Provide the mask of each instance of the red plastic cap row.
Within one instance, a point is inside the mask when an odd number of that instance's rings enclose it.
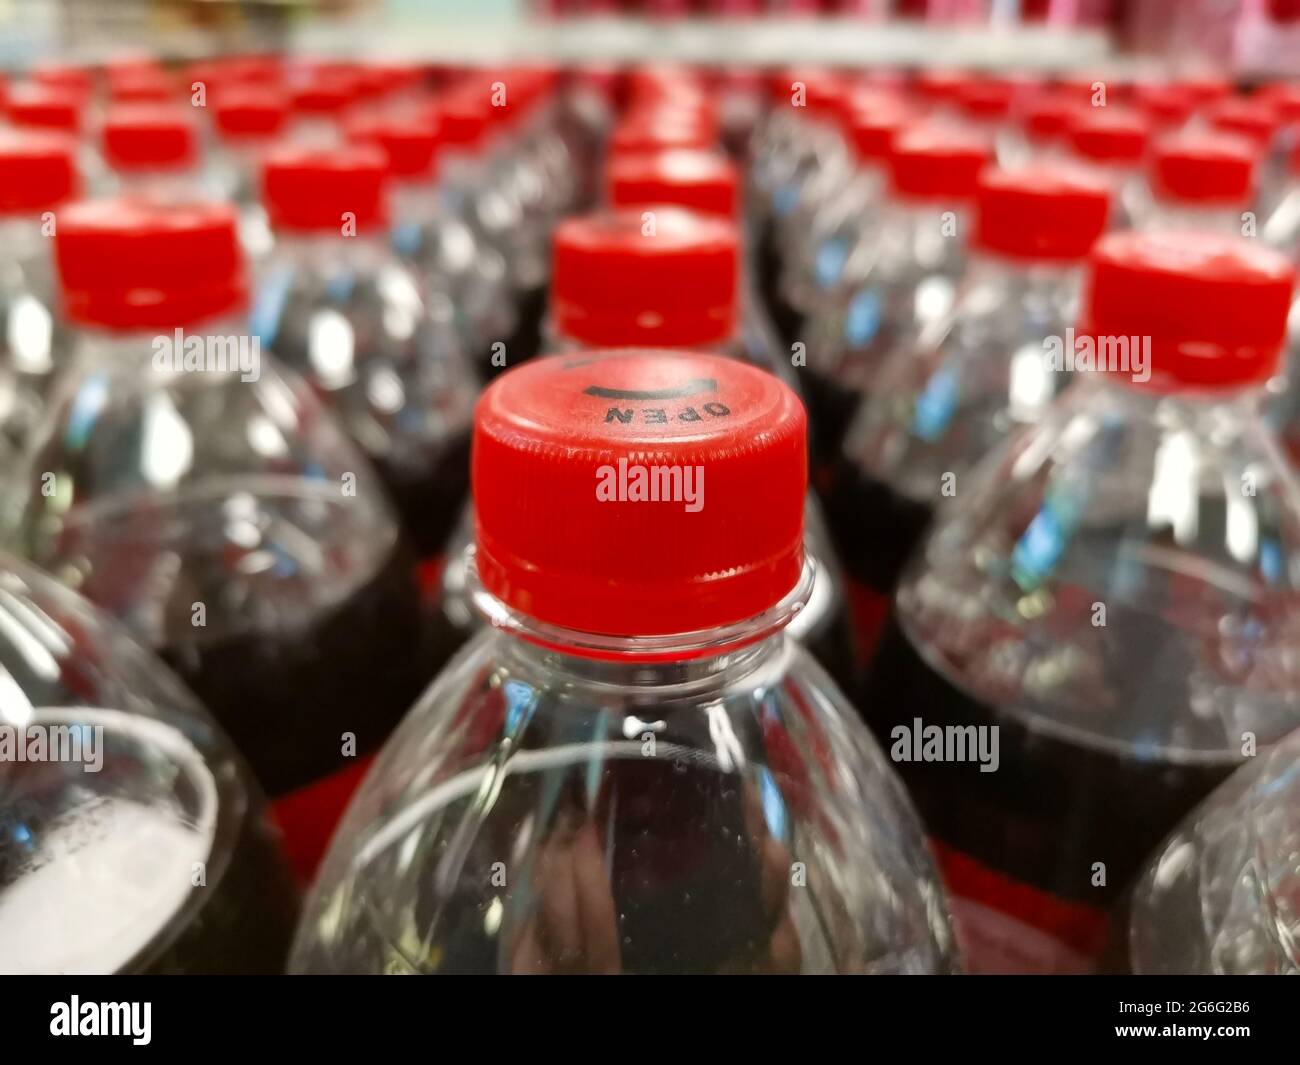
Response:
[[[1032,139],[1039,141],[1052,141],[1063,136],[1069,129],[1072,117],[1081,108],[1078,100],[1059,90],[1041,94],[1027,104],[1021,116],[1022,127]]]
[[[675,148],[708,149],[716,145],[718,137],[716,122],[708,115],[692,110],[656,110],[629,113],[610,136],[609,151],[614,156]]]
[[[8,94],[6,106],[9,119],[12,124],[22,127],[52,129],[71,134],[79,134],[82,121],[82,100],[75,95],[62,88],[29,83],[11,87]]]
[[[925,126],[912,128],[899,132],[893,141],[890,163],[892,187],[895,193],[905,198],[942,201],[969,200],[974,196],[980,171],[992,161],[992,145],[984,138],[958,129]]]
[[[615,636],[653,636],[693,632],[744,621],[773,607],[797,585],[802,566],[803,511],[806,488],[806,416],[796,396],[775,377],[734,359],[694,353],[626,350],[544,358],[503,374],[484,391],[476,411],[472,465],[478,572],[486,589],[513,609],[556,627]],[[666,501],[639,500],[627,477],[658,467],[677,472],[681,488]],[[685,477],[690,477],[699,506],[689,510]]]
[[[894,140],[901,132],[916,124],[919,117],[914,109],[895,99],[880,98],[867,103],[857,102],[851,106],[845,122],[845,133],[853,147],[856,157],[863,162],[887,163],[892,155]]]
[[[1107,228],[1110,206],[1110,186],[1099,177],[1069,166],[1045,163],[1014,170],[987,168],[979,179],[974,243],[980,250],[1018,259],[1053,262],[1082,261]]]
[[[289,119],[291,104],[288,94],[274,85],[248,83],[222,87],[211,93],[209,104],[216,130],[228,141],[239,142],[273,137],[283,130]]]
[[[246,303],[247,291],[234,210],[222,204],[159,205],[140,200],[112,199],[71,204],[60,211],[54,243],[65,311],[71,321],[113,329],[171,329],[185,327],[238,309]]]
[[[75,141],[59,134],[33,130],[0,130],[0,215],[12,216],[38,213],[67,201],[78,194],[80,182],[75,160]]]
[[[384,152],[376,146],[359,144],[325,147],[286,145],[271,149],[263,165],[263,199],[272,227],[284,231],[313,232],[342,234],[347,227],[363,232],[383,227],[388,222],[388,161]]]
[[[426,109],[422,115],[402,116],[380,114],[359,116],[349,121],[345,127],[347,135],[356,142],[374,144],[385,153],[391,175],[400,179],[433,178],[436,173],[437,155],[441,142],[436,112]]]
[[[105,117],[102,132],[102,142],[105,160],[118,171],[160,170],[184,169],[192,166],[197,158],[197,126],[189,110],[171,105],[130,104],[111,107]]]
[[[1151,140],[1151,123],[1142,113],[1121,107],[1108,106],[1095,108],[1089,107],[1075,112],[1071,117],[1067,130],[1067,139],[1070,146],[1078,156],[1096,163],[1119,166],[1137,166],[1145,157]]]
[[[1158,141],[1152,162],[1152,188],[1158,199],[1199,205],[1246,205],[1254,193],[1254,171],[1258,156],[1258,147],[1248,139],[1220,133],[1200,132],[1180,134]]]
[[[1274,139],[1281,124],[1280,112],[1271,99],[1262,95],[1250,97],[1231,97],[1222,99],[1206,110],[1206,117],[1210,125],[1219,130],[1245,137],[1257,143],[1263,149],[1267,149]]]
[[[481,146],[491,126],[491,98],[488,92],[465,86],[447,93],[430,106],[438,121],[443,142],[457,150],[473,152]]]
[[[1294,282],[1294,266],[1282,256],[1248,239],[1181,232],[1159,233],[1123,232],[1104,237],[1095,247],[1080,333],[1096,337],[1150,338],[1151,386],[1168,388],[1229,387],[1259,383],[1275,374],[1283,347]]]
[[[735,166],[721,153],[699,150],[680,149],[612,156],[606,169],[608,199],[615,207],[648,204],[670,204],[726,218],[735,218],[738,211],[738,174]]]
[[[1133,105],[1144,113],[1152,122],[1161,127],[1171,128],[1183,125],[1197,107],[1198,102],[1195,92],[1180,84],[1166,83],[1137,83],[1131,88],[1130,97]]]
[[[610,345],[684,347],[713,345],[730,340],[736,328],[740,236],[734,223],[668,205],[649,205],[601,212],[564,221],[555,229],[550,312],[557,332],[565,338],[594,346]]]

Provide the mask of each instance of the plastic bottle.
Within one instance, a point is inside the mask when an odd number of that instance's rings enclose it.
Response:
[[[1123,233],[1106,236],[1095,248],[1079,335],[1107,369],[1081,375],[1035,426],[1011,438],[970,476],[905,573],[860,704],[896,760],[940,853],[967,959],[976,971],[1084,971],[1094,965],[1108,934],[1108,916],[1161,838],[1256,746],[1263,748],[1300,724],[1300,688],[1286,669],[1294,643],[1295,568],[1300,536],[1300,489],[1258,413],[1261,386],[1275,371],[1293,288],[1293,266],[1260,245],[1237,238],[1181,233]]]
[[[445,543],[467,492],[470,423],[479,385],[467,358],[449,294],[431,291],[390,247],[389,156],[373,145],[341,144],[329,149],[288,145],[270,152],[264,166],[265,202],[276,246],[264,265],[250,324],[263,345],[307,380],[376,465],[397,506],[408,534],[435,584]]]
[[[1150,168],[1151,203],[1146,213],[1135,221],[1139,227],[1149,229],[1174,228],[1250,237],[1262,222],[1251,214],[1256,188],[1256,171],[1259,155],[1257,147],[1248,140],[1228,134],[1191,131],[1157,141],[1154,147]]]
[[[1295,732],[1285,741],[1251,759],[1205,800],[1161,845],[1135,887],[1126,922],[1127,968],[1138,974],[1206,974],[1279,975],[1300,973],[1300,953],[1297,949],[1300,921],[1294,899],[1295,857],[1300,846],[1299,794],[1300,732]]]
[[[929,323],[943,319],[951,309],[957,281],[964,267],[971,207],[978,174],[992,159],[986,139],[946,127],[912,127],[893,136],[890,163],[890,203],[880,227],[863,235],[859,244],[851,249],[834,300],[825,302],[804,326],[808,367],[802,378],[813,425],[814,475],[834,458],[849,422],[890,351],[910,344]],[[859,270],[852,260],[864,257],[869,266]]]
[[[74,357],[56,384],[47,413],[24,458],[16,528],[18,542],[31,559],[120,619],[170,663],[220,721],[267,790],[300,873],[310,872],[367,754],[376,748],[428,679],[423,655],[424,626],[413,551],[402,537],[378,474],[346,438],[306,383],[277,364],[246,332],[247,287],[233,209],[216,204],[158,206],[135,200],[72,204],[59,210],[56,248],[64,314],[78,327]]]
[[[31,130],[7,130],[0,132],[0,435],[8,447],[21,447],[39,419],[55,368],[64,362],[69,342],[67,329],[59,314],[53,264],[52,237],[57,208],[79,193],[80,177],[76,167],[75,144],[63,135]]]
[[[476,501],[475,602],[493,620],[414,708],[351,807],[307,908],[290,964],[298,972],[933,972],[951,967],[943,905],[901,789],[825,674],[781,630],[808,595],[810,574],[802,557],[807,432],[801,405],[779,381],[734,359],[688,353],[591,351],[536,361],[499,377],[485,392],[476,416],[474,488]],[[682,472],[681,487],[650,503],[612,483],[650,460]],[[663,421],[639,412],[646,401],[664,409]]]
[[[980,459],[1020,427],[1035,424],[1072,377],[1062,360],[1053,366],[1047,339],[1064,346],[1076,318],[1086,256],[1107,227],[1111,189],[1103,179],[1070,165],[1042,163],[1011,170],[989,168],[979,178],[970,261],[952,314],[918,337],[915,345],[897,347],[883,364],[870,395],[859,408],[848,431],[824,502],[833,537],[848,571],[857,632],[864,653],[870,649],[886,616],[899,575],[938,506],[965,491],[967,474]]]

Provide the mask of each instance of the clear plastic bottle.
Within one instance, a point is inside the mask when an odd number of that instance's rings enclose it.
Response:
[[[30,130],[0,130],[0,436],[8,447],[21,447],[40,417],[54,372],[65,360],[69,345],[68,330],[58,310],[50,228],[57,208],[78,194],[80,179],[76,166],[74,143],[62,135]]]
[[[806,229],[790,223],[800,204],[809,202],[804,188],[817,175],[832,188],[849,180],[854,164],[840,127],[840,105],[844,91],[838,75],[823,70],[791,70],[775,76],[770,85],[770,107],[755,131],[746,190],[747,233],[749,242],[755,249],[758,287],[780,331],[789,333],[799,318],[797,311],[786,304],[780,284],[782,265],[791,258],[787,242],[792,237],[797,246]]]
[[[1139,110],[1113,105],[1096,107],[1088,106],[1074,112],[1067,126],[1066,139],[1073,157],[1094,167],[1112,182],[1115,192],[1114,229],[1130,228],[1137,219],[1144,218],[1150,211],[1150,194],[1144,174],[1152,135],[1152,123]]]
[[[426,631],[412,549],[403,539],[378,474],[348,440],[305,382],[281,367],[246,334],[247,289],[233,210],[220,204],[154,206],[135,199],[72,204],[59,210],[56,248],[64,312],[78,328],[74,357],[53,389],[47,413],[22,462],[22,491],[5,498],[19,509],[15,534],[28,557],[126,623],[141,640],[161,652],[220,721],[270,795],[300,871],[311,869],[346,798],[362,757],[377,747],[428,679],[423,646]]]
[[[1299,730],[1234,773],[1164,841],[1134,889],[1127,922],[1127,967],[1137,974],[1181,974],[1294,975],[1300,972],[1300,917],[1296,904],[1297,856],[1300,850],[1300,737]]]
[[[0,717],[0,896],[0,970],[10,974],[191,973],[274,973],[282,971],[298,904],[278,840],[266,820],[264,799],[226,738],[174,676],[100,612],[32,567],[0,555],[0,595],[6,618],[0,649],[7,682],[4,710]]]
[[[779,377],[786,364],[766,346],[752,344],[753,331],[742,327],[743,310],[738,302],[739,234],[733,223],[672,207],[623,208],[566,220],[556,231],[547,352],[568,353],[613,346],[703,350],[743,360]],[[809,497],[806,550],[814,562],[814,585],[808,605],[790,627],[841,685],[849,685],[854,674],[852,634],[837,563],[814,503]],[[463,604],[467,555],[449,553],[450,561],[443,574],[443,616],[455,631],[444,636],[444,646],[455,647],[454,635],[465,636],[453,619],[467,617]],[[647,417],[656,417],[658,408],[646,404]]]
[[[871,387],[889,351],[914,343],[918,334],[950,312],[966,257],[970,211],[978,174],[992,159],[986,139],[950,127],[917,126],[893,136],[890,163],[890,202],[879,227],[868,231],[850,251],[833,298],[823,301],[804,326],[808,365],[803,380],[813,426],[814,472],[833,460],[852,415]]]
[[[1107,227],[1111,187],[1103,179],[1068,164],[1040,163],[1012,170],[989,168],[981,175],[977,189],[971,255],[952,314],[918,337],[915,345],[897,347],[883,364],[869,397],[859,408],[847,434],[824,499],[833,539],[848,571],[858,638],[869,649],[884,620],[899,576],[937,506],[954,493],[960,496],[967,474],[979,460],[1020,427],[1035,424],[1072,377],[1064,367],[1053,367],[1048,357],[1048,338],[1063,345],[1076,318],[1086,256]]]
[[[933,972],[951,969],[945,913],[912,811],[882,757],[825,674],[781,631],[807,597],[810,575],[802,556],[807,431],[798,398],[771,376],[717,355],[625,351],[543,359],[502,375],[483,394],[475,427],[475,601],[492,621],[415,706],[351,806],[305,912],[290,964],[298,972]],[[686,483],[651,503],[613,486],[609,478],[646,460],[708,476],[703,506],[688,511]],[[646,401],[663,407],[663,422],[639,412]]]
[[[788,343],[800,338],[803,320],[819,313],[824,302],[833,301],[840,287],[849,283],[845,270],[866,268],[861,250],[879,225],[887,199],[890,154],[894,137],[919,120],[917,111],[894,97],[877,95],[866,97],[859,94],[848,98],[844,130],[854,152],[856,171],[820,201],[800,241],[786,253],[781,283],[784,302],[794,314],[784,325],[783,337]],[[860,249],[856,260],[850,253]]]
[[[666,204],[740,223],[739,171],[721,152],[679,148],[612,156],[606,168],[606,197],[610,205],[621,210],[639,208],[651,210]],[[745,357],[773,371],[792,387],[799,388],[790,363],[781,356],[782,344],[755,283],[753,256],[742,251],[740,266],[740,326]]]
[[[1293,287],[1292,264],[1257,244],[1236,238],[1184,233],[1120,233],[1103,238],[1094,251],[1079,336],[1090,341],[1107,371],[1082,374],[1036,425],[1011,438],[969,477],[907,569],[860,704],[898,764],[939,851],[968,962],[980,971],[1083,971],[1094,965],[1107,937],[1109,914],[1161,838],[1241,761],[1249,743],[1264,748],[1300,724],[1300,679],[1294,667],[1294,609],[1300,541],[1300,489],[1258,413],[1261,386],[1275,372]],[[932,729],[967,745],[923,753],[919,738]],[[975,741],[988,757],[969,757]]]
[[[223,197],[237,204],[242,212],[261,209],[260,179],[263,160],[268,150],[286,129],[290,116],[290,99],[283,89],[274,84],[244,83],[225,85],[219,83],[209,88],[208,106],[216,138],[211,150],[210,170],[214,172]]]
[[[493,340],[504,344],[508,363],[515,366],[539,353],[550,264],[550,237],[557,219],[569,209],[577,185],[567,147],[555,129],[555,78],[552,71],[528,68],[510,68],[504,71],[474,73],[456,86],[460,108],[469,110],[483,124],[486,147],[481,160],[481,181],[466,186],[462,175],[459,197],[464,206],[464,215],[484,242],[498,250],[504,263],[514,310],[513,330],[507,335],[495,334]]]
[[[222,191],[200,165],[200,135],[192,108],[168,103],[113,104],[105,113],[100,132],[101,155],[111,171],[111,192],[121,195],[146,196],[158,201],[186,203],[203,197],[218,198]]]
[[[28,82],[10,86],[5,102],[6,116],[9,125],[23,129],[37,130],[65,135],[79,144],[76,163],[85,187],[92,192],[106,188],[107,180],[104,162],[89,139],[82,136],[88,125],[92,108],[86,95],[72,89]]]
[[[510,308],[513,301],[504,255],[475,232],[465,218],[450,207],[439,180],[442,134],[437,107],[426,102],[406,112],[362,114],[346,122],[345,130],[354,142],[376,144],[386,153],[392,188],[391,246],[418,274],[428,298],[451,310],[457,321],[465,350],[486,375],[491,375],[492,343],[505,341],[514,327],[512,318],[502,316],[502,307]]]
[[[478,381],[469,362],[449,293],[430,290],[389,245],[389,155],[374,145],[344,143],[328,149],[287,145],[268,154],[264,169],[264,197],[276,246],[264,264],[250,324],[264,346],[308,381],[375,464],[398,507],[405,529],[421,558],[436,568],[467,491],[469,435]]]
[[[1281,188],[1259,231],[1261,237],[1272,247],[1300,262],[1300,144],[1292,152],[1289,159],[1289,171],[1287,183]]]
[[[1154,146],[1149,171],[1151,201],[1145,214],[1136,219],[1136,226],[1146,229],[1182,229],[1240,236],[1250,235],[1263,222],[1247,216],[1254,204],[1259,153],[1257,146],[1245,138],[1217,132],[1189,131],[1158,140]]]

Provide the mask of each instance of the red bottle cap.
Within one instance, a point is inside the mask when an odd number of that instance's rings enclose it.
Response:
[[[1211,126],[1221,131],[1246,137],[1255,142],[1263,149],[1267,149],[1274,139],[1281,124],[1281,114],[1273,100],[1262,94],[1251,97],[1231,97],[1222,99],[1207,109],[1206,116]]]
[[[1108,106],[1097,108],[1083,108],[1073,114],[1067,129],[1067,139],[1074,152],[1083,158],[1102,164],[1136,165],[1145,157],[1151,137],[1151,123],[1141,112]]]
[[[963,113],[974,119],[989,121],[1004,119],[1010,112],[1017,97],[1017,86],[1012,82],[999,79],[975,79],[963,84],[956,95],[956,102]]]
[[[434,102],[430,109],[437,115],[442,142],[464,151],[473,151],[480,146],[490,128],[491,116],[490,95],[475,88],[460,87]]]
[[[94,77],[89,69],[71,64],[55,62],[40,63],[30,69],[27,76],[31,83],[60,90],[73,95],[83,102],[94,92]]]
[[[77,195],[80,182],[75,160],[75,141],[63,135],[36,130],[0,130],[0,215],[20,215],[38,213],[62,203]]]
[[[105,117],[102,133],[103,150],[106,161],[116,170],[123,171],[184,169],[194,164],[197,156],[197,138],[196,125],[189,111],[183,108],[168,105],[122,104],[110,108]]]
[[[342,233],[350,223],[358,232],[383,227],[388,221],[388,162],[383,150],[371,145],[346,144],[328,147],[285,145],[274,148],[268,154],[263,165],[263,197],[272,227],[280,230]]]
[[[708,123],[680,113],[655,112],[650,114],[640,113],[626,117],[614,131],[610,138],[609,150],[613,155],[651,152],[675,148],[708,150],[716,145],[716,130]]]
[[[1300,121],[1300,84],[1292,83],[1276,83],[1260,90],[1259,96],[1270,101],[1281,123],[1289,125]]]
[[[1231,82],[1225,77],[1213,74],[1203,74],[1189,77],[1180,78],[1177,84],[1199,104],[1206,104],[1223,99],[1231,94],[1233,90]]]
[[[312,68],[291,80],[289,86],[295,108],[301,113],[319,116],[333,116],[340,113],[358,98],[361,84],[355,73],[347,68]]]
[[[864,162],[887,163],[892,155],[894,139],[902,131],[916,124],[918,117],[914,110],[901,102],[881,101],[869,106],[854,105],[846,118],[846,135],[853,147],[857,158]]]
[[[1043,92],[1026,105],[1022,118],[1023,127],[1030,137],[1038,141],[1050,141],[1063,136],[1068,130],[1072,117],[1080,108],[1078,101],[1063,91]]]
[[[60,210],[54,243],[66,315],[75,322],[115,329],[175,330],[241,308],[246,300],[246,285],[234,210],[223,204],[159,205],[135,198],[78,202]]]
[[[1068,165],[1043,163],[1012,170],[989,168],[981,174],[977,194],[975,245],[985,251],[1020,259],[1069,262],[1084,259],[1107,227],[1110,203],[1110,186],[1099,177]]]
[[[921,72],[917,75],[913,85],[920,96],[933,103],[939,103],[955,100],[974,76],[964,72],[952,70],[935,69]]]
[[[1219,133],[1200,132],[1181,134],[1161,140],[1156,145],[1152,168],[1152,190],[1159,199],[1205,205],[1235,205],[1248,203],[1254,192],[1254,167],[1259,154],[1256,146],[1247,139]]]
[[[276,86],[251,82],[222,87],[212,94],[211,105],[215,128],[227,141],[237,141],[272,137],[282,131],[289,118],[290,104],[288,95]]]
[[[345,127],[348,137],[356,142],[373,144],[383,150],[387,158],[391,174],[400,179],[433,178],[436,174],[437,153],[440,145],[439,127],[436,113],[426,109],[422,115],[402,117],[378,114],[359,116],[348,122]]]
[[[123,71],[108,78],[109,98],[116,103],[134,103],[175,101],[177,94],[177,84],[162,69],[145,67]]]
[[[484,391],[476,411],[472,465],[479,575],[486,589],[513,609],[552,625],[583,632],[632,637],[696,632],[746,620],[770,609],[797,586],[803,562],[803,512],[806,487],[806,415],[796,396],[773,376],[734,359],[688,352],[626,350],[544,358],[501,375]],[[660,502],[641,498],[638,488],[657,466]]]
[[[1134,84],[1131,90],[1131,98],[1134,105],[1141,110],[1157,125],[1165,127],[1176,127],[1185,123],[1197,106],[1197,100],[1193,92],[1180,85],[1164,83],[1139,83]]]
[[[1080,333],[1097,338],[1150,338],[1151,385],[1168,388],[1237,386],[1261,382],[1274,374],[1285,340],[1295,269],[1283,256],[1247,239],[1181,232],[1155,233],[1124,232],[1105,236],[1097,245],[1091,257],[1091,274]]]
[[[616,207],[648,204],[671,204],[727,218],[735,218],[738,210],[738,176],[735,166],[721,153],[697,150],[682,149],[612,156],[606,168],[606,177],[609,201]]]
[[[11,87],[7,101],[8,118],[11,123],[17,126],[58,130],[65,133],[76,134],[80,132],[82,103],[78,97],[64,89],[32,84],[25,84]]]
[[[944,201],[969,199],[974,196],[979,172],[993,160],[991,146],[986,138],[960,130],[936,126],[917,126],[901,132],[894,139],[890,163],[892,187],[896,194],[909,198]]]
[[[554,239],[551,308],[555,328],[563,337],[589,345],[690,347],[716,344],[730,339],[735,332],[739,252],[738,230],[731,222],[670,206],[647,206],[600,212],[566,220],[557,227]]]

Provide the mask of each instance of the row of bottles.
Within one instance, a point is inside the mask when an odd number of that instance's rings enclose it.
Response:
[[[3,266],[6,532],[0,653],[7,675],[0,716],[26,757],[0,759],[0,969],[23,971],[265,971],[328,972],[819,972],[1084,971],[1106,962],[1140,970],[1294,970],[1295,805],[1279,783],[1296,765],[1291,561],[1300,493],[1265,413],[1285,422],[1284,352],[1294,267],[1241,228],[1239,189],[1212,202],[1237,228],[1156,212],[1154,190],[1230,186],[1243,135],[1250,139],[1247,186],[1283,147],[1283,90],[1242,101],[1212,88],[1164,125],[1152,183],[1068,158],[1056,135],[1106,140],[1105,122],[1155,122],[1149,86],[1080,116],[1077,86],[1039,92],[989,79],[782,75],[772,102],[738,79],[724,108],[697,71],[669,66],[633,71],[620,117],[599,75],[519,68],[458,74],[437,87],[410,68],[233,60],[195,72],[212,105],[177,104],[175,75],[151,63],[99,74],[36,68],[0,138],[0,204],[23,239]],[[1276,101],[1278,149],[1256,129],[1264,99]],[[1280,178],[1268,191],[1267,233],[1290,201]],[[45,920],[93,898],[53,941]],[[1082,340],[1119,361],[1074,365]],[[290,950],[299,889],[311,884]]]

